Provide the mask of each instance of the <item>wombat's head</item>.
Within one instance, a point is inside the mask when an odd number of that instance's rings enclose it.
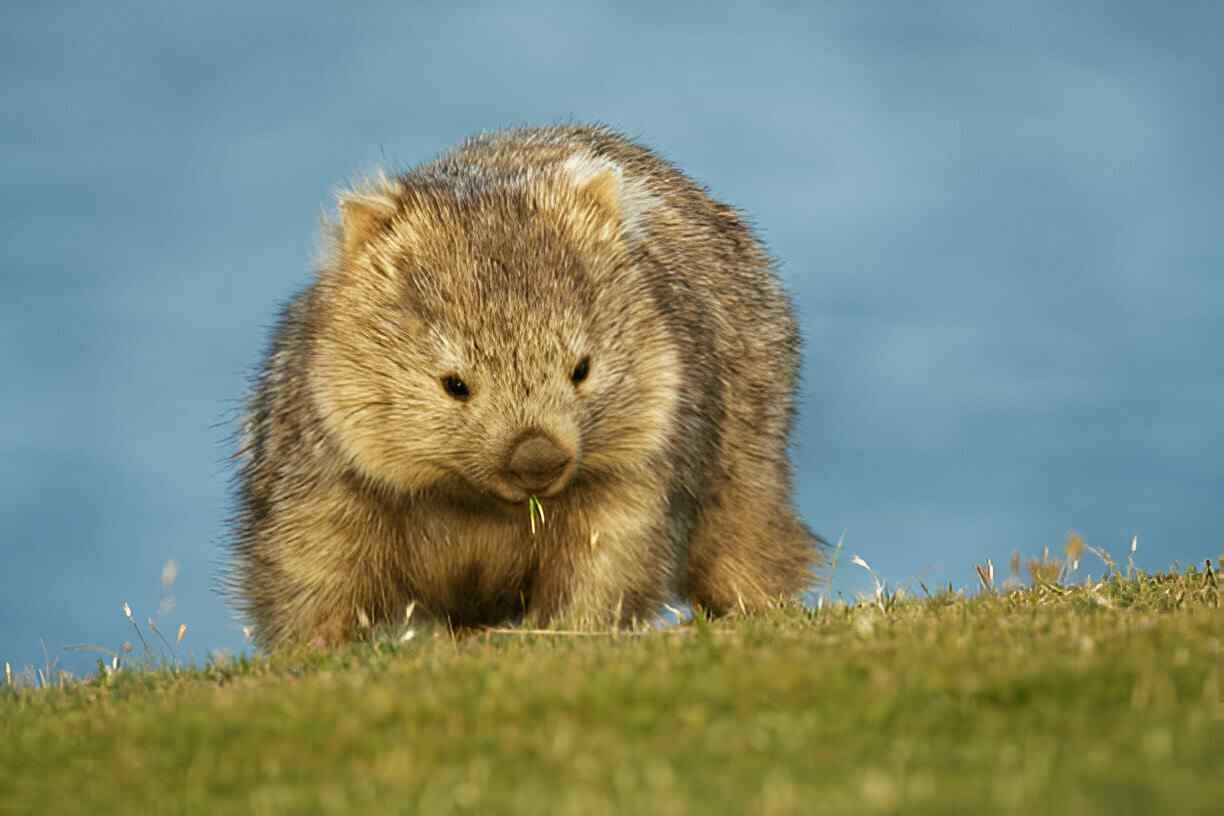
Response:
[[[492,496],[508,502],[558,495],[577,481],[633,477],[658,466],[670,433],[681,381],[678,356],[657,299],[636,263],[645,212],[656,200],[628,183],[617,165],[581,153],[546,170],[454,176],[415,172],[342,197],[333,256],[321,271],[316,290],[317,316],[310,374],[313,393],[325,425],[350,465],[376,482],[410,492],[437,490]]]

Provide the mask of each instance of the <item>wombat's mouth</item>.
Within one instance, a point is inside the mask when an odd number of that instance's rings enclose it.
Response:
[[[499,479],[492,485],[486,489],[501,502],[513,505],[523,505],[534,499],[538,500],[552,498],[563,492],[569,485],[572,479],[572,471],[568,471],[545,487],[529,487],[514,483],[504,479]]]
[[[527,474],[504,470],[474,478],[458,469],[450,469],[448,478],[438,483],[439,495],[449,495],[450,500],[477,510],[481,504],[488,510],[523,512],[523,508],[534,498],[538,500],[550,499],[569,491],[581,478],[581,471],[576,460],[571,458],[550,472]]]

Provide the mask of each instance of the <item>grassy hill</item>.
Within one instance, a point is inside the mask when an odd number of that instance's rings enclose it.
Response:
[[[95,813],[652,813],[1224,813],[1224,588],[1210,569],[1121,576],[1069,586],[1040,582],[1028,588],[902,597],[884,590],[860,603],[784,608],[758,618],[688,623],[663,631],[593,635],[484,632],[459,637],[422,631],[408,641],[372,641],[336,651],[217,661],[199,669],[129,668],[45,689],[8,685],[0,689],[0,812]]]

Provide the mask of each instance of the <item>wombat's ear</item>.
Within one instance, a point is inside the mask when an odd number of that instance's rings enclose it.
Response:
[[[612,221],[618,222],[629,237],[636,238],[643,234],[650,213],[660,202],[640,181],[628,177],[619,164],[609,159],[581,152],[568,157],[562,164],[563,175],[577,190],[604,211]]]
[[[339,230],[344,256],[351,257],[388,223],[398,208],[391,183],[381,174],[374,182],[362,188],[342,193],[339,197]]]

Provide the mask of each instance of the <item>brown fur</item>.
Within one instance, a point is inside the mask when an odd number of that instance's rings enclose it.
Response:
[[[759,609],[808,586],[820,542],[794,515],[787,453],[799,344],[793,313],[764,250],[732,209],[715,201],[668,163],[604,127],[574,126],[499,132],[478,136],[433,162],[342,196],[332,246],[312,285],[287,305],[249,402],[229,586],[264,646],[307,641],[338,642],[351,635],[359,620],[400,621],[409,602],[422,614],[458,626],[520,619],[593,626],[647,619],[676,594],[716,613]],[[533,492],[542,498],[545,523],[532,534],[526,500]],[[445,377],[460,378],[469,391],[458,399],[442,385]],[[588,355],[589,375],[575,384],[575,368]]]

